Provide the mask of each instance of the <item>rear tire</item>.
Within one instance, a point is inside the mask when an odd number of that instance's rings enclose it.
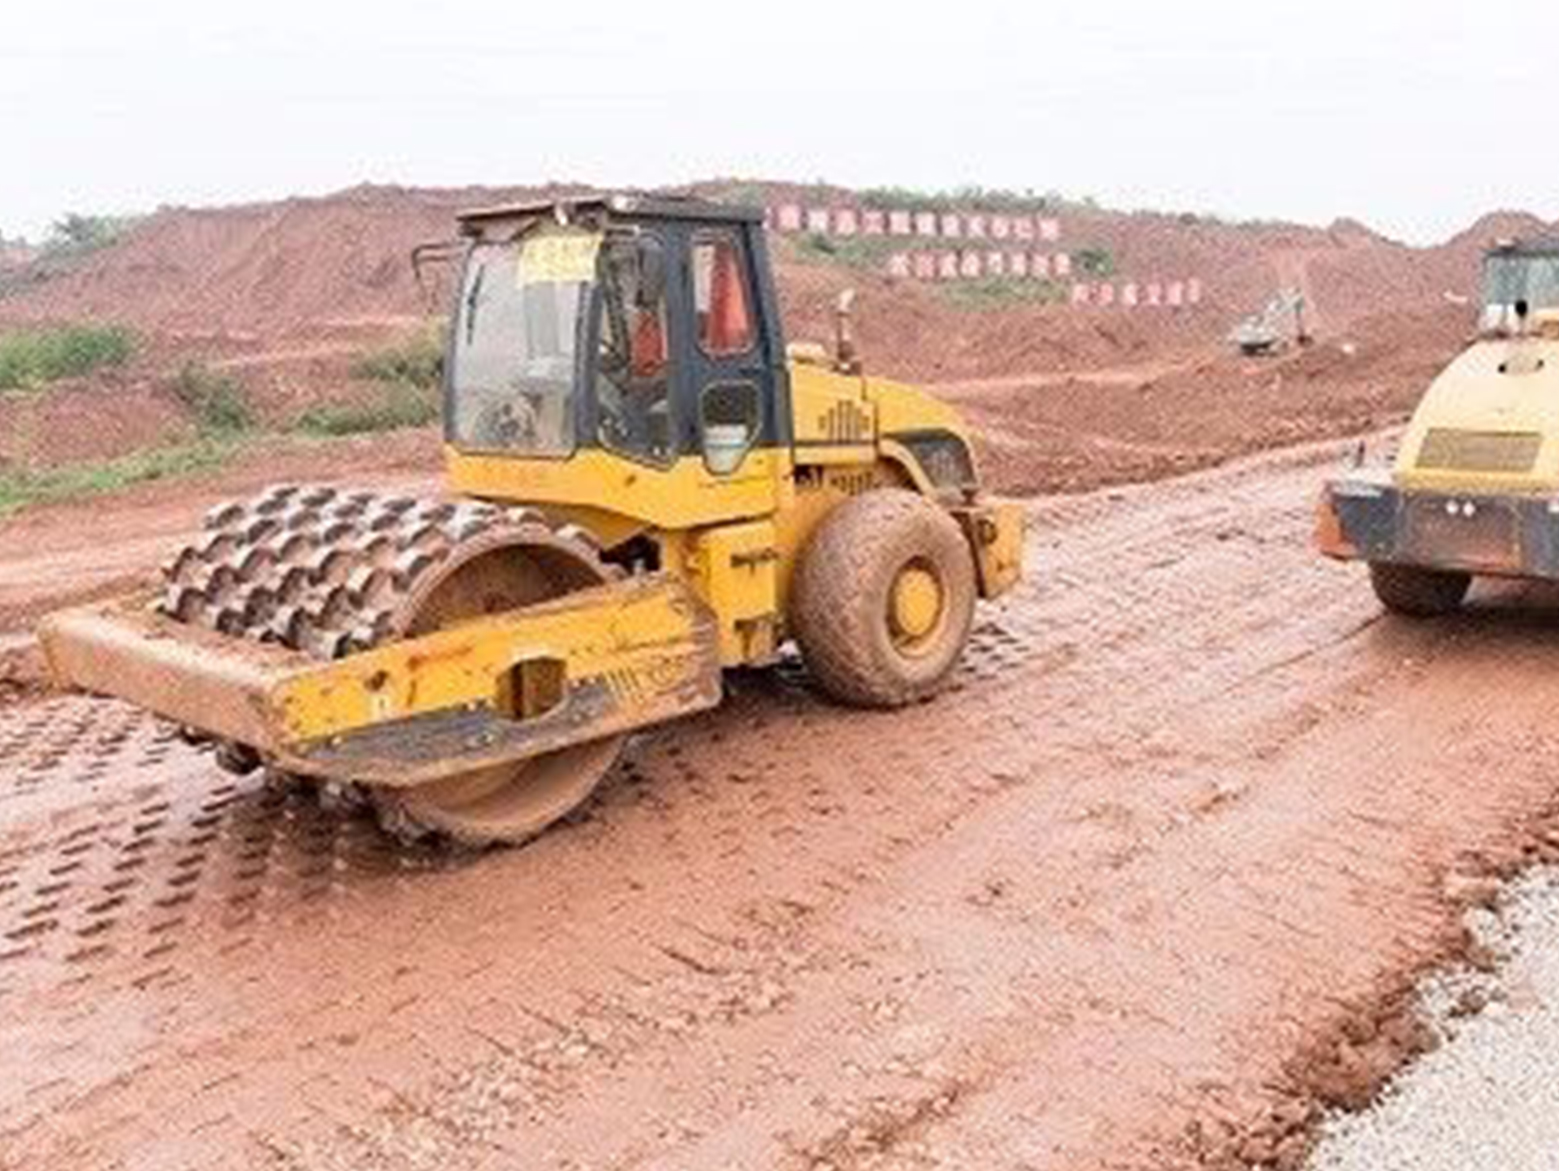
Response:
[[[1434,617],[1452,613],[1462,605],[1470,587],[1472,575],[1462,572],[1437,570],[1414,566],[1384,563],[1370,563],[1372,585],[1377,598],[1391,612],[1414,617]]]
[[[972,623],[976,591],[974,561],[962,529],[945,511],[911,491],[886,489],[867,492],[840,505],[820,523],[802,554],[793,587],[789,621],[810,673],[829,697],[854,706],[892,708],[913,702],[939,691],[963,652]]]

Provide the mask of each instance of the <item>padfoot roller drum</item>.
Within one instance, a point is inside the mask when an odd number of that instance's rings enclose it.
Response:
[[[446,503],[321,487],[275,486],[252,500],[223,503],[208,513],[202,533],[164,565],[160,610],[178,621],[261,642],[279,643],[323,661],[543,601],[611,580],[620,572],[602,563],[590,535],[572,526],[552,527],[535,511],[470,502]],[[624,738],[620,735],[406,789],[364,785],[386,828],[405,838],[434,831],[468,843],[510,842],[527,839],[583,801],[611,765]],[[251,749],[231,743],[220,745],[217,760],[234,771],[247,771],[263,763]]]

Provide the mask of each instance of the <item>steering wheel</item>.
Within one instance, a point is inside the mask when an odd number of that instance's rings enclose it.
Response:
[[[478,443],[501,448],[519,447],[522,442],[533,445],[537,436],[537,414],[533,405],[524,398],[489,402],[479,413],[473,429]]]

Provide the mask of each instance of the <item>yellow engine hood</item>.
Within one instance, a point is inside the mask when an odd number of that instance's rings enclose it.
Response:
[[[866,380],[866,394],[876,405],[880,429],[883,434],[933,430],[949,431],[968,441],[969,435],[958,411],[929,392],[918,387],[887,379],[873,377]]]
[[[1415,412],[1395,463],[1394,477],[1399,487],[1429,491],[1542,493],[1559,490],[1559,341],[1536,338],[1482,340],[1465,351],[1433,382]]]

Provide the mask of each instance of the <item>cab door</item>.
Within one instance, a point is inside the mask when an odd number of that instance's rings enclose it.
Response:
[[[691,342],[687,352],[691,384],[688,404],[694,425],[691,437],[709,475],[721,480],[741,480],[756,476],[775,477],[773,461],[779,437],[776,415],[775,361],[767,351],[751,255],[747,251],[745,235],[736,224],[695,224],[689,230],[687,295]]]
[[[720,223],[696,223],[689,226],[687,280],[689,338],[687,410],[693,425],[690,435],[707,484],[717,494],[758,491],[766,506],[761,515],[707,529],[696,537],[695,580],[719,618],[722,658],[726,665],[762,663],[776,655],[782,632],[778,609],[778,553],[773,515],[780,479],[788,470],[789,452],[779,446],[775,364],[769,349],[770,332],[764,329],[753,260],[741,227]]]
[[[602,249],[596,305],[587,339],[591,388],[582,444],[610,457],[605,475],[614,483],[612,508],[664,530],[683,530],[772,514],[778,497],[778,477],[789,463],[775,447],[774,374],[757,313],[751,261],[738,227],[716,223],[659,219],[636,226],[632,232],[608,237]]]

